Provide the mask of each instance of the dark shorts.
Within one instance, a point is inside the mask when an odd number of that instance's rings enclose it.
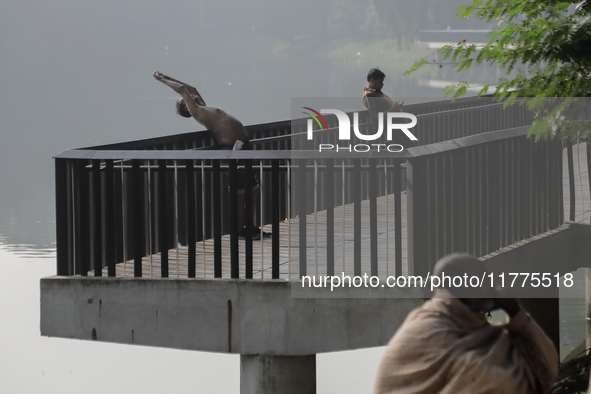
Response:
[[[237,172],[237,192],[244,192],[246,185],[246,174],[244,168],[239,168]],[[251,185],[253,190],[259,187],[259,181],[254,168],[250,174]],[[233,150],[233,145],[220,145],[218,150]],[[243,146],[241,150],[253,150],[251,143],[247,141]],[[244,166],[244,160],[238,160],[237,166]],[[222,160],[221,163],[223,165],[228,165],[229,161],[227,160]]]

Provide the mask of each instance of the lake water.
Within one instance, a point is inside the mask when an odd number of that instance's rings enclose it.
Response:
[[[195,2],[191,5],[181,1],[108,1],[97,3],[56,0],[45,2],[0,4],[0,310],[3,316],[0,331],[0,393],[163,393],[235,393],[239,391],[239,357],[237,356],[40,337],[39,330],[39,278],[55,274],[54,178],[52,156],[68,149],[201,130],[197,124],[174,114],[175,93],[153,79],[151,74],[156,69],[196,86],[208,104],[226,109],[247,125],[289,119],[292,97],[360,97],[368,68],[379,66],[388,74],[384,91],[394,98],[443,97],[441,90],[420,84],[420,79],[447,79],[450,70],[431,70],[410,78],[401,75],[419,55],[415,47],[406,54],[389,47],[375,49],[381,40],[355,37],[330,56],[331,45],[320,45],[312,38],[290,41],[269,34],[261,35],[255,27],[245,30],[221,29],[243,19],[237,2]],[[347,393],[370,392],[383,348],[318,355],[318,393]],[[253,18],[270,11],[248,9]],[[482,70],[483,75],[496,76],[496,69]],[[580,301],[573,314],[579,319]],[[580,338],[580,328],[570,336]]]

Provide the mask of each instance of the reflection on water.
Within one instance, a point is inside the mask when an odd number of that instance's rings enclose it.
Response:
[[[4,244],[6,250],[12,253],[17,256],[21,257],[30,258],[37,258],[50,259],[54,260],[56,257],[56,253],[55,242],[53,248],[39,248],[39,246],[34,244],[5,244],[3,240],[0,237],[0,244]]]
[[[17,255],[25,257],[45,258],[52,259],[56,257],[55,226],[55,220],[44,222],[39,221],[30,223],[19,221],[18,218],[13,218],[8,225],[4,224],[0,224],[0,243],[5,249]]]
[[[31,256],[47,257],[51,257],[55,256],[55,252],[56,244],[55,239],[48,242],[30,242],[33,241],[39,241],[39,239],[45,239],[54,234],[54,230],[49,228],[36,239],[34,233],[27,233],[23,236],[22,232],[14,233],[7,232],[2,228],[5,226],[0,226],[0,245],[3,245],[7,249],[12,251],[17,254],[27,254]]]

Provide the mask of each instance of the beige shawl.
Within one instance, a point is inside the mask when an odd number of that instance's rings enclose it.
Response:
[[[389,343],[379,367],[374,394],[397,393],[451,394],[544,393],[549,389],[557,374],[558,355],[552,343],[533,320],[522,311],[506,325],[491,325],[483,315],[473,313],[459,300],[452,298],[435,298],[411,312]]]

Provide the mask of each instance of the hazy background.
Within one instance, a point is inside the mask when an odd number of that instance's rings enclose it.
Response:
[[[376,0],[285,1],[269,0],[232,1],[226,0],[207,1],[103,0],[99,2],[58,0],[39,1],[0,2],[0,202],[0,233],[12,244],[32,244],[36,247],[48,247],[53,241],[53,155],[67,149],[200,130],[198,123],[176,116],[174,109],[175,93],[151,77],[152,71],[159,70],[197,87],[208,104],[226,109],[247,125],[289,119],[291,97],[324,96],[361,96],[368,68],[379,67],[387,74],[385,92],[394,97],[442,97],[441,89],[420,88],[416,78],[453,72],[451,68],[442,70],[435,68],[406,78],[401,75],[412,63],[430,52],[417,47],[415,40],[420,29],[474,27],[479,25],[454,19],[455,9],[464,0],[430,0],[408,1]]]
[[[487,28],[482,23],[454,20],[455,10],[464,0],[365,0],[293,1],[259,0],[240,1],[122,0],[80,1],[54,0],[0,1],[0,312],[0,393],[72,393],[127,392],[219,393],[238,392],[239,358],[234,356],[55,339],[39,337],[39,278],[55,273],[54,173],[52,156],[68,149],[201,130],[195,122],[177,116],[174,110],[175,94],[150,76],[155,69],[196,86],[208,104],[225,109],[248,125],[290,119],[290,97],[361,96],[368,68],[380,67],[387,75],[384,91],[394,98],[421,97],[443,98],[441,90],[423,86],[418,80],[432,80],[494,82],[497,69],[476,69],[457,76],[451,68],[428,68],[406,78],[401,75],[416,60],[432,53],[417,46],[416,40],[421,29]],[[318,356],[318,392],[370,392],[382,348]]]

